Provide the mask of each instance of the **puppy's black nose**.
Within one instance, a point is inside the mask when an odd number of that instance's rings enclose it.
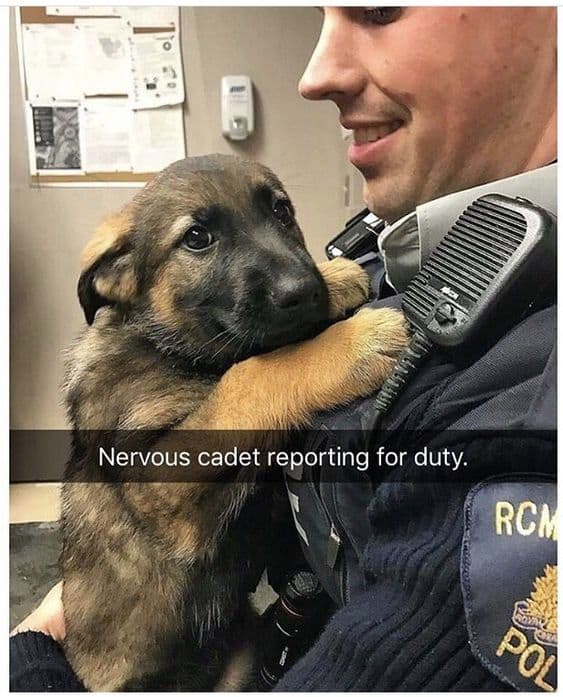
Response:
[[[273,305],[278,309],[288,312],[311,308],[319,304],[321,297],[321,287],[319,281],[315,278],[283,277],[276,283],[275,287],[271,289],[270,295]]]

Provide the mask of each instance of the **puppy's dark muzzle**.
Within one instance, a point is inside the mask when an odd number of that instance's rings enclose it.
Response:
[[[322,279],[315,274],[307,273],[297,274],[284,274],[269,287],[266,302],[268,310],[270,329],[268,333],[270,341],[279,344],[296,341],[311,335],[317,331],[328,320],[328,293]]]
[[[284,277],[270,290],[269,297],[273,307],[280,318],[284,316],[290,317],[303,313],[317,312],[322,309],[326,300],[326,292],[318,278],[314,277]]]

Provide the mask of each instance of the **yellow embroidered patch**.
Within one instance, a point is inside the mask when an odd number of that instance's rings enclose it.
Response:
[[[514,534],[525,536],[536,535],[541,538],[558,539],[557,520],[557,509],[552,510],[548,504],[544,502],[540,504],[533,501],[522,501],[515,504],[505,500],[496,502],[495,509],[495,531],[497,535],[506,535],[510,536]]]
[[[554,692],[557,684],[557,515],[556,488],[552,481],[538,477],[527,480],[500,476],[491,478],[473,488],[467,498],[465,506],[465,523],[462,557],[462,587],[471,650],[481,663],[503,681],[520,690]]]
[[[557,646],[557,565],[546,565],[544,569],[544,575],[536,578],[534,582],[534,587],[528,599],[516,602],[512,619],[515,625],[526,630],[533,630],[535,640],[539,643],[550,646]]]
[[[521,676],[527,679],[533,679],[534,684],[542,690],[552,692],[556,688],[546,680],[556,664],[557,656],[545,650],[545,646],[557,646],[557,565],[545,565],[543,575],[536,577],[530,595],[527,599],[515,602],[512,622],[519,628],[532,632],[535,643],[531,643],[525,633],[520,631],[513,626],[505,633],[496,650],[496,655],[500,657],[507,652],[519,657],[517,668]]]

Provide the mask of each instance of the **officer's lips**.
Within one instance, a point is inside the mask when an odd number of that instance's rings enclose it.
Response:
[[[385,152],[390,147],[398,132],[405,123],[401,120],[393,120],[361,126],[355,126],[352,128],[353,134],[353,141],[348,149],[348,157],[351,163],[360,169],[374,164]]]

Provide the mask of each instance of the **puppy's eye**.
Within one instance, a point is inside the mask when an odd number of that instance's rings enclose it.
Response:
[[[274,217],[280,221],[283,225],[288,226],[294,222],[293,213],[290,205],[288,201],[281,199],[275,201],[273,208],[273,213]]]
[[[193,251],[201,251],[209,247],[214,243],[215,239],[211,233],[201,226],[197,225],[193,225],[184,233],[183,243],[187,248]]]

